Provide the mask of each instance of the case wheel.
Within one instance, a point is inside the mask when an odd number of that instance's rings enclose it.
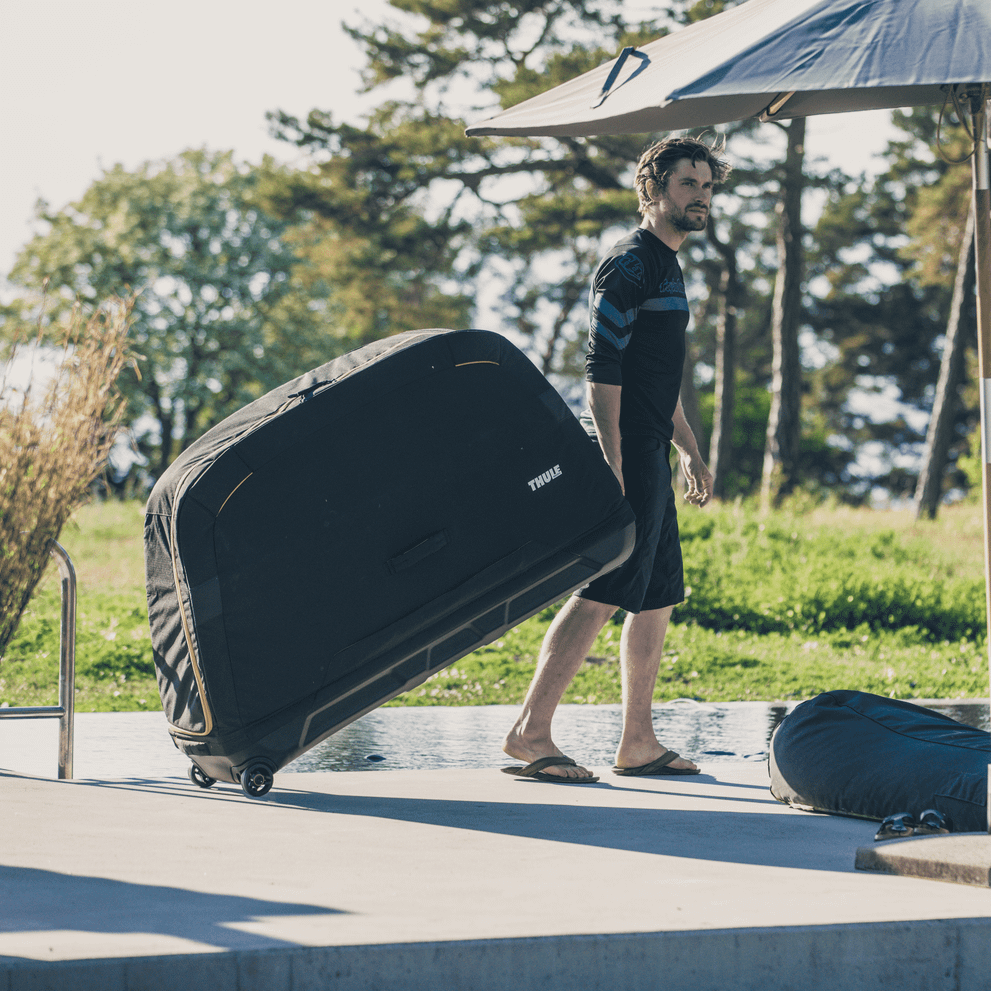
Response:
[[[268,793],[274,782],[274,775],[269,766],[259,761],[248,765],[242,773],[240,778],[242,789],[248,798],[259,798]]]
[[[210,788],[217,780],[208,776],[195,764],[191,764],[188,769],[187,773],[192,783],[201,788]]]

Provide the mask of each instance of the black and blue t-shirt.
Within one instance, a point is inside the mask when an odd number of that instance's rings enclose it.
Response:
[[[621,436],[653,436],[670,442],[673,431],[672,418],[678,402],[686,350],[686,330],[690,319],[682,272],[675,251],[641,227],[618,242],[602,260],[592,280],[589,299],[590,321],[589,349],[586,361],[586,381],[622,386],[620,418]]]

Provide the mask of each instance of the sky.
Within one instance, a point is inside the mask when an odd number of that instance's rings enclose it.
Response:
[[[268,136],[265,112],[280,109],[302,116],[315,107],[332,110],[343,119],[354,119],[372,100],[358,97],[360,52],[340,28],[341,19],[360,24],[353,0],[283,0],[278,4],[253,0],[175,0],[160,4],[141,0],[3,0],[4,55],[0,67],[0,273],[8,273],[17,250],[30,238],[33,207],[39,196],[58,208],[78,197],[104,170],[119,162],[131,169],[149,160],[171,157],[192,146],[234,151],[239,159],[256,163],[266,153],[291,161],[297,150]],[[385,6],[383,0],[363,0],[361,7],[370,13]]]
[[[297,150],[268,136],[265,112],[280,109],[302,116],[315,107],[331,111],[336,118],[355,121],[381,97],[358,95],[361,53],[339,24],[381,19],[388,5],[381,0],[348,0],[283,0],[279,5],[254,0],[171,0],[166,4],[137,0],[4,0],[4,56],[0,66],[0,276],[10,271],[15,255],[31,236],[34,204],[41,197],[57,209],[81,195],[92,181],[118,162],[131,169],[146,161],[172,157],[191,146],[234,151],[239,159],[256,163],[266,153],[288,162],[298,156]],[[809,122],[808,150],[854,171],[871,168],[872,154],[882,150],[890,130],[886,113],[869,112],[816,118]],[[651,0],[634,0],[640,6],[651,7]]]

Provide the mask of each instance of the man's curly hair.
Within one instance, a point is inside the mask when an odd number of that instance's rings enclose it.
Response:
[[[724,181],[731,171],[730,164],[718,157],[725,150],[725,141],[720,139],[710,145],[698,138],[690,137],[669,137],[652,145],[641,156],[638,162],[635,178],[635,186],[638,197],[639,211],[642,215],[648,206],[666,189],[669,178],[680,160],[688,158],[694,167],[699,161],[707,164],[711,170],[713,182],[717,184]]]

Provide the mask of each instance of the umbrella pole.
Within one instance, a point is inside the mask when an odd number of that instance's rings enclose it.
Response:
[[[983,488],[987,638],[989,657],[989,674],[991,674],[991,420],[991,298],[991,184],[989,178],[987,135],[987,102],[990,87],[984,85],[979,96],[972,97],[972,113],[975,135],[975,145],[973,159],[973,203],[975,214],[975,253],[977,285],[978,344],[981,389],[980,395],[984,470]],[[988,785],[988,833],[991,834],[991,766],[989,766]]]

